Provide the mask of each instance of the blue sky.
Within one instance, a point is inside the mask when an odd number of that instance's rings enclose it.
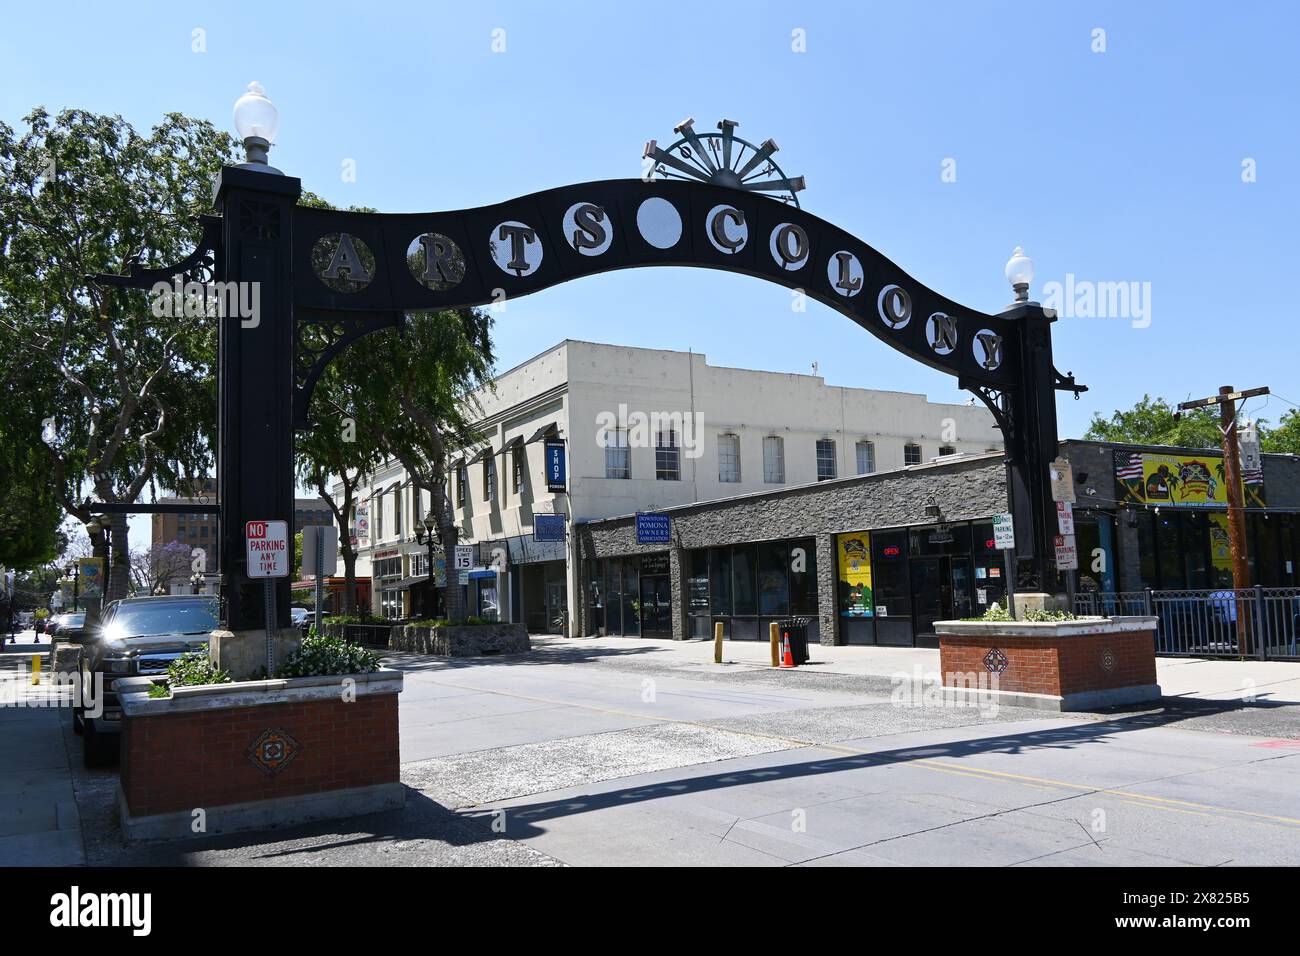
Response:
[[[0,44],[0,118],[14,126],[34,104],[115,112],[144,128],[174,109],[232,128],[231,105],[250,79],[260,79],[282,113],[273,163],[333,202],[405,212],[468,207],[572,182],[638,175],[643,141],[672,142],[674,124],[689,115],[705,130],[725,116],[751,141],[774,137],[785,172],[807,176],[804,208],[851,231],[938,291],[974,308],[995,312],[1011,301],[1002,266],[1018,243],[1036,260],[1035,298],[1051,280],[1150,283],[1149,326],[1127,318],[1066,317],[1055,328],[1056,363],[1093,389],[1079,401],[1060,398],[1061,434],[1080,435],[1093,412],[1129,406],[1146,391],[1172,400],[1212,393],[1222,384],[1267,385],[1296,401],[1293,300],[1300,159],[1293,39],[1300,24],[1295,4],[1081,3],[529,3],[225,3],[24,5],[8,10]],[[965,400],[954,381],[903,356],[816,302],[798,315],[784,288],[718,271],[653,269],[592,277],[510,303],[495,329],[503,369],[566,337],[704,352],[714,364],[806,372],[815,361],[830,384],[919,391],[936,400]],[[1249,409],[1275,420],[1288,406],[1276,399]],[[341,181],[345,159],[356,161],[356,183]],[[807,52],[792,51],[793,30],[804,30]],[[505,30],[505,53],[491,51],[495,29]],[[206,53],[192,52],[194,29],[203,29]],[[941,181],[945,160],[955,160],[956,182]],[[1095,29],[1105,30],[1105,52],[1093,52]],[[1257,181],[1242,182],[1245,160],[1253,160]]]

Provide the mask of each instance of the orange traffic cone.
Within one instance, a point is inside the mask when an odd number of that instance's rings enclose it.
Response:
[[[794,662],[792,652],[788,635],[783,636],[783,651],[782,660],[780,666],[781,669],[792,669],[796,666]]]

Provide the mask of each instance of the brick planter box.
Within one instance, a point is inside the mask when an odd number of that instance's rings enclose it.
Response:
[[[1161,693],[1156,678],[1154,641],[1156,617],[1115,617],[1051,623],[962,621],[938,621],[935,626],[940,642],[940,665],[944,686],[956,694],[979,695],[1011,705],[1063,711],[1078,710],[1158,699]]]
[[[498,623],[498,624],[439,627],[424,627],[412,625],[394,627],[389,642],[390,649],[445,656],[475,656],[500,653],[520,653],[530,650],[531,646],[526,627],[521,623]]]
[[[273,827],[399,808],[404,804],[404,790],[399,780],[398,698],[404,682],[401,672],[383,670],[369,674],[312,677],[175,688],[171,698],[149,698],[150,677],[129,678],[117,682],[123,713],[119,802],[122,829],[128,839],[169,839]],[[195,832],[195,821],[201,808],[205,829]]]

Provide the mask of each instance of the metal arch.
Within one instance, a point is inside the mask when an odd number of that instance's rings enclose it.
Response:
[[[367,334],[389,328],[401,328],[405,322],[405,315],[399,312],[359,316],[351,315],[322,319],[296,318],[294,331],[295,353],[295,378],[293,402],[293,422],[295,430],[306,430],[314,427],[310,415],[310,401],[316,383],[328,364],[350,344]],[[304,341],[304,334],[313,329],[326,329],[330,341],[321,348],[312,349]]]
[[[154,268],[141,266],[136,262],[129,262],[127,275],[101,273],[86,276],[87,281],[97,285],[124,288],[148,289],[160,282],[169,283],[179,274],[185,282],[195,281],[206,285],[214,280],[219,271],[222,251],[222,217],[213,215],[202,215],[197,218],[203,230],[195,250],[179,262],[170,266]]]
[[[660,148],[655,140],[647,141],[642,156],[654,160],[651,171],[664,179],[693,180],[739,190],[777,193],[782,201],[800,207],[797,193],[807,187],[803,176],[788,177],[771,157],[780,147],[770,138],[757,146],[734,134],[737,122],[724,119],[718,123],[719,133],[697,134],[694,130],[694,119],[686,119],[674,129],[682,136],[666,149]],[[760,180],[759,176],[774,176],[774,179]]]
[[[748,192],[695,181],[600,180],[555,188],[485,207],[429,213],[379,214],[297,207],[294,226],[294,297],[298,308],[323,316],[475,307],[522,296],[587,275],[643,266],[680,266],[717,269],[766,279],[834,308],[903,354],[948,374],[1005,389],[1014,385],[1020,375],[1022,322],[971,310],[923,285],[871,246],[851,234],[803,210]],[[352,293],[331,288],[313,271],[313,250],[321,239],[344,233],[374,266],[374,276]],[[429,289],[414,277],[406,255],[417,238],[427,233],[449,241],[463,257],[464,274],[453,286]],[[511,274],[493,260],[497,226],[513,222],[524,223],[541,250],[540,264],[523,274]],[[584,253],[565,237],[563,222],[567,211],[584,204],[599,210],[612,237],[607,247],[595,254]],[[653,246],[637,226],[642,206],[650,200],[665,200],[680,219],[680,238],[667,249]],[[705,222],[718,206],[741,212],[748,232],[744,247],[729,255],[711,243]],[[795,227],[806,242],[807,254],[795,268],[785,268],[772,251],[773,232],[787,225]],[[903,322],[886,322],[880,297],[890,289],[900,289],[909,311]],[[954,348],[939,348],[927,333],[927,321],[938,314],[952,323]],[[851,258],[856,292],[847,296],[836,288],[836,255]],[[989,364],[977,341],[978,334],[997,342],[1002,361]]]

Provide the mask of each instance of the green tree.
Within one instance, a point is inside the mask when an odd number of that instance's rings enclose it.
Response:
[[[16,365],[28,366],[45,387],[10,397],[24,412],[15,419],[25,430],[13,439],[41,449],[50,490],[64,511],[83,523],[89,519],[87,496],[106,502],[135,502],[146,488],[175,487],[210,470],[215,426],[215,323],[204,315],[154,317],[146,291],[98,287],[86,281],[87,274],[127,272],[131,262],[156,267],[177,262],[193,249],[199,234],[196,217],[209,209],[211,184],[219,168],[235,157],[235,141],[206,122],[171,113],[146,136],[118,117],[68,109],[52,116],[40,107],[25,117],[23,133],[0,122],[0,321],[0,367],[9,381]],[[112,550],[108,596],[123,596],[129,588],[126,516],[111,517]],[[36,422],[51,422],[46,444]],[[105,552],[103,537],[94,544],[99,555]]]
[[[1275,428],[1265,430],[1261,427],[1260,441],[1262,450],[1266,452],[1285,453],[1300,455],[1300,409],[1293,409],[1284,414]]]
[[[20,403],[12,403],[0,423],[0,566],[20,570],[30,570],[57,557],[66,543],[60,531],[64,513],[48,479],[49,462],[44,446],[30,438],[31,431],[36,430],[39,436],[39,423],[31,423],[25,428],[18,417],[31,409]],[[29,369],[23,368],[19,374],[12,375],[5,371],[4,394],[12,396],[24,395],[34,385]]]
[[[383,456],[401,461],[421,496],[427,491],[444,555],[452,555],[460,535],[449,487],[448,463],[450,454],[483,439],[475,424],[480,408],[474,400],[474,392],[490,384],[494,360],[490,315],[479,308],[412,313],[403,328],[374,333],[339,357],[340,371],[356,390],[359,430],[371,429]],[[464,618],[463,595],[456,575],[449,572],[443,594],[448,619]]]
[[[358,387],[345,372],[347,366],[341,358],[330,364],[318,380],[312,397],[311,416],[313,427],[296,434],[296,464],[299,481],[310,487],[329,504],[339,531],[339,550],[343,561],[345,584],[343,606],[345,615],[355,614],[357,549],[351,535],[358,488],[367,475],[383,460],[378,441],[378,431],[372,427],[358,428]],[[342,498],[335,500],[334,487],[337,482]],[[365,348],[368,343],[363,342],[353,348]]]
[[[1177,410],[1162,398],[1152,399],[1149,395],[1145,395],[1132,409],[1116,411],[1108,420],[1095,413],[1084,438],[1090,440],[1124,443],[1178,446],[1196,448],[1218,448],[1221,444],[1217,413],[1211,409],[1197,409],[1177,414]]]

